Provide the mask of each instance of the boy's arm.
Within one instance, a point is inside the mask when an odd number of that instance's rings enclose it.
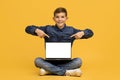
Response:
[[[42,26],[40,27],[33,25],[29,25],[31,26],[28,26],[25,28],[25,32],[29,34],[31,34],[37,36],[37,33],[34,31],[37,29],[39,29],[43,31],[44,33],[46,29],[46,26]]]
[[[94,34],[92,30],[87,28],[88,29],[83,30],[79,30],[74,28],[74,32],[75,34],[79,32],[83,32],[85,34],[79,39],[87,39],[93,36]]]

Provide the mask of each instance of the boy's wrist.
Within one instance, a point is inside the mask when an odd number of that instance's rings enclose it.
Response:
[[[82,35],[86,34],[83,32],[85,31],[80,31],[82,32]]]

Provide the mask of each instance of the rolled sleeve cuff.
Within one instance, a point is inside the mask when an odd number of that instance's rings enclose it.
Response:
[[[86,39],[92,37],[94,35],[93,31],[89,29],[82,30],[84,31],[84,34],[82,38],[80,39]]]

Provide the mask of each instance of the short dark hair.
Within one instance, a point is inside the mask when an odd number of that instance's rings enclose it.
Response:
[[[66,17],[67,15],[67,10],[66,9],[62,7],[57,7],[59,8],[56,8],[54,12],[54,17],[56,13],[61,13],[61,12],[65,13]]]

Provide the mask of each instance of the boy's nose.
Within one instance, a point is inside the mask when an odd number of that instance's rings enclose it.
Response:
[[[57,19],[60,21],[63,19],[61,18]]]

